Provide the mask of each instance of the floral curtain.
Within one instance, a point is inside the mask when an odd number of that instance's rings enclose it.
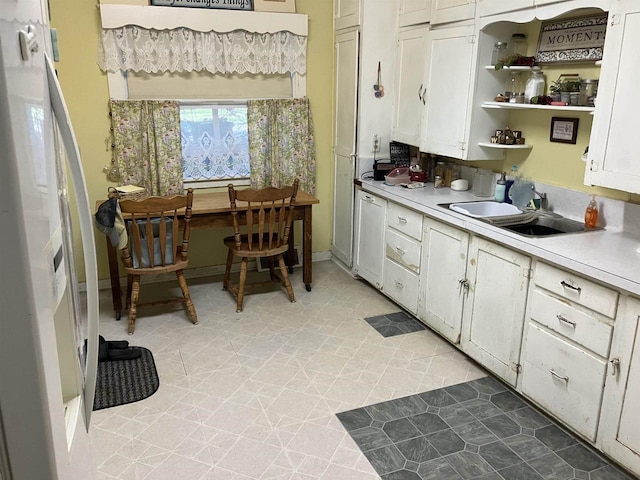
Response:
[[[249,150],[251,169],[251,184],[252,188],[279,187],[292,184],[295,178],[299,179],[301,189],[308,193],[315,194],[316,166],[312,119],[308,98],[289,99],[249,100],[247,113],[248,119]]]
[[[118,170],[121,185],[135,185],[145,188],[148,195],[169,196],[183,193],[183,182],[179,104],[175,101],[122,101],[110,100],[110,106],[113,140],[113,161]]]

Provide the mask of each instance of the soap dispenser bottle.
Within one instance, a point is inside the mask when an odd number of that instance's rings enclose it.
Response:
[[[585,228],[595,228],[597,224],[598,216],[598,207],[597,203],[595,199],[595,195],[593,195],[591,200],[588,205],[585,211]]]
[[[497,181],[495,190],[495,194],[494,198],[496,202],[502,203],[505,201],[506,187],[507,182],[506,177],[506,172],[502,172],[500,177]]]
[[[507,203],[511,204],[512,202],[509,193],[510,188],[512,187],[515,181],[519,177],[518,166],[516,165],[512,165],[511,173],[507,177],[505,193],[504,200]]]

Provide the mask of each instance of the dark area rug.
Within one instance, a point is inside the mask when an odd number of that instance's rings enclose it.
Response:
[[[135,347],[142,350],[142,355],[138,359],[103,362],[98,363],[98,369],[95,396],[93,410],[98,410],[139,401],[149,397],[156,392],[159,386],[159,379],[151,351],[142,347]]]
[[[573,435],[563,429],[521,397],[490,377],[485,378],[372,405],[337,414],[338,418],[383,480],[630,480],[632,479]]]
[[[384,337],[389,337],[423,330],[427,328],[420,322],[405,312],[397,312],[383,315],[365,318],[364,320]]]

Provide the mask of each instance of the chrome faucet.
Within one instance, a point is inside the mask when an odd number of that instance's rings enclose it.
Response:
[[[539,192],[535,190],[535,187],[532,187],[532,188],[534,195],[538,195],[540,199],[540,205],[539,209],[542,210],[548,210],[548,201],[547,194],[544,192]]]

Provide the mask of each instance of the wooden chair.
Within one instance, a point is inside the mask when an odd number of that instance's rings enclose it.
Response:
[[[289,248],[288,241],[293,218],[293,211],[298,188],[297,178],[293,185],[281,188],[271,187],[259,190],[251,189],[236,191],[233,185],[228,185],[234,230],[234,236],[225,238],[224,242],[228,249],[228,253],[223,284],[223,288],[230,291],[237,300],[237,312],[243,311],[243,301],[246,287],[263,285],[270,282],[262,282],[246,285],[247,267],[249,258],[269,257],[269,264],[271,281],[278,281],[286,288],[290,302],[296,302],[289,278],[283,255]],[[242,258],[239,285],[230,285],[230,272],[234,255]],[[237,209],[237,201],[248,202],[246,213]],[[274,271],[273,258],[277,259],[281,276]],[[241,233],[241,227],[246,227],[246,233]]]
[[[188,189],[186,195],[167,197],[150,197],[140,200],[120,200],[120,208],[126,220],[129,239],[128,245],[122,250],[122,259],[128,276],[127,301],[129,311],[128,334],[133,334],[139,306],[182,302],[185,306],[188,314],[193,324],[198,324],[197,316],[184,275],[183,270],[188,264],[188,254],[193,197],[193,189]],[[184,298],[175,298],[153,302],[138,303],[141,276],[162,274],[175,271]],[[179,246],[179,225],[183,220],[182,241]]]

